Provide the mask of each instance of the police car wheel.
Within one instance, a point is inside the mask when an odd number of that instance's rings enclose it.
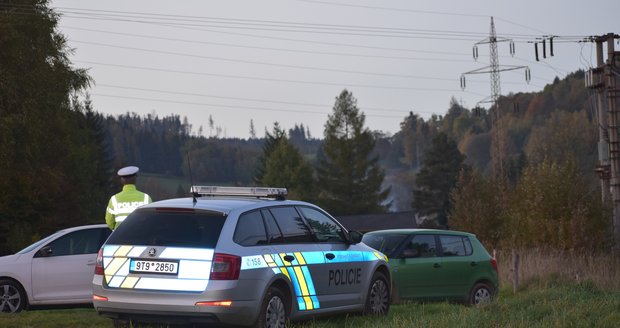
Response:
[[[283,294],[278,288],[270,287],[261,305],[261,310],[256,327],[261,328],[284,328],[288,320],[288,314],[287,305]]]
[[[364,313],[371,315],[387,315],[390,306],[389,301],[389,290],[387,280],[383,274],[379,272],[375,272],[372,279],[368,293],[366,301]]]
[[[22,311],[25,307],[27,303],[27,298],[26,294],[21,286],[17,283],[11,280],[5,279],[0,281],[0,312],[7,313],[16,313]]]

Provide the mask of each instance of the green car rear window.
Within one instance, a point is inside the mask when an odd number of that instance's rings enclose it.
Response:
[[[439,236],[442,247],[442,256],[468,256],[472,254],[472,246],[469,238],[463,236],[441,235]]]
[[[147,211],[141,211],[133,213],[117,227],[108,240],[106,244],[124,245],[164,246],[171,247],[188,247],[215,248],[226,217],[209,213],[191,212],[179,212],[169,211],[165,212]]]

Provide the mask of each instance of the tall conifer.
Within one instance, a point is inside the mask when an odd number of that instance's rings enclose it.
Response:
[[[336,215],[380,213],[387,211],[388,204],[385,203],[391,188],[381,189],[385,173],[378,163],[378,157],[372,154],[375,143],[375,138],[369,129],[364,126],[366,116],[357,109],[357,101],[349,91],[343,90],[336,99],[333,111],[325,125],[323,146],[319,155],[319,162],[317,170],[320,191],[319,198],[319,203],[327,210]]]

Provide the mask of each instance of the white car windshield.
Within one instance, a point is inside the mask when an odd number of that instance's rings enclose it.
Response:
[[[34,243],[18,252],[16,253],[18,254],[22,254],[27,253],[31,251],[39,246],[48,242],[56,236],[60,232],[58,232],[49,236]]]

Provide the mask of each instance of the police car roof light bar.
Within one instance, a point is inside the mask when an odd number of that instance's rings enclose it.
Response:
[[[197,194],[203,196],[230,196],[253,197],[258,197],[284,199],[288,193],[286,188],[260,187],[240,187],[218,186],[192,186],[190,190],[191,194]]]

